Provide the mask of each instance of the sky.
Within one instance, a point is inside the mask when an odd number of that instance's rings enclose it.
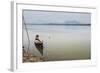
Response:
[[[78,24],[76,23],[85,24],[91,24],[91,14],[89,13],[82,13],[76,12],[78,13],[74,12],[60,12],[46,11],[41,11],[27,10],[23,10],[23,14],[25,23],[35,24],[33,23],[38,24],[43,24],[54,23],[58,24],[56,23],[61,24],[69,24],[67,23],[72,24]]]

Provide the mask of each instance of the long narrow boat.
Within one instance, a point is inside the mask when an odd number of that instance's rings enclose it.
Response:
[[[35,46],[37,49],[41,54],[42,56],[43,54],[43,42],[34,42]]]

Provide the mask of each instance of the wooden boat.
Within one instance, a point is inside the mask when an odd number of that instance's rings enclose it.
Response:
[[[34,41],[35,46],[37,49],[41,54],[42,56],[43,54],[43,42],[40,42]]]

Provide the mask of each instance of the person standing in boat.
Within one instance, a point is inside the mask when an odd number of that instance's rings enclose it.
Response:
[[[35,43],[35,46],[41,54],[42,56],[43,54],[43,40],[42,42],[39,38],[39,35],[37,34],[35,38],[34,45]]]
[[[42,43],[44,42],[39,39],[39,35],[36,35],[35,39],[36,43]]]

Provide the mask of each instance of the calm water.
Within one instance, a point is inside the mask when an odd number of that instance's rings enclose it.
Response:
[[[29,33],[30,43],[30,52],[34,55],[41,56],[41,55],[37,49],[36,48],[34,44],[34,41],[36,34],[39,34],[40,38],[40,40],[43,40],[44,44],[44,56],[47,58],[45,59],[49,61],[58,60],[70,60],[85,59],[90,59],[91,57],[91,27],[89,26],[75,26],[59,25],[27,25],[28,33]],[[23,46],[25,46],[26,51],[28,46],[28,42],[29,44],[27,37],[25,28],[23,25]]]

